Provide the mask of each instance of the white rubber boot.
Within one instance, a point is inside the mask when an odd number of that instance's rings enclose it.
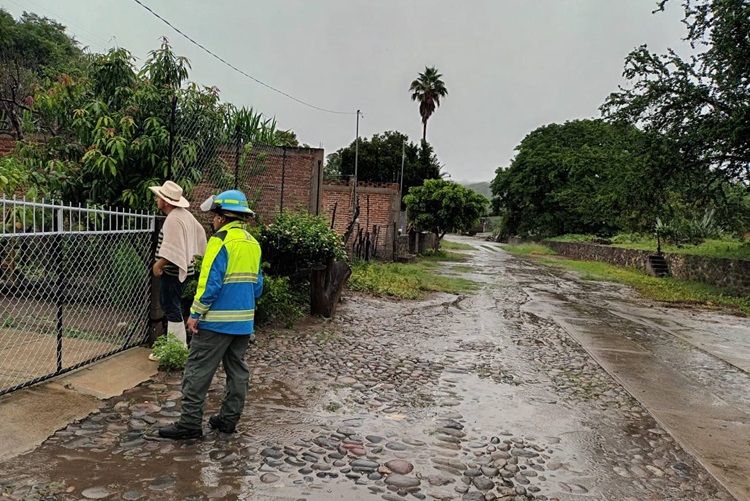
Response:
[[[177,339],[183,344],[183,346],[187,347],[187,336],[184,322],[168,322],[168,333],[174,334]]]

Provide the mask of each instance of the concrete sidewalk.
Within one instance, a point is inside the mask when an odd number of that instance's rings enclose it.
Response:
[[[0,429],[0,461],[8,459],[33,450],[59,429],[63,428],[73,421],[81,419],[99,410],[104,404],[104,400],[121,394],[125,391],[149,379],[158,372],[157,364],[146,359],[151,350],[144,348],[135,348],[47,382],[17,391],[0,397],[0,421],[3,425]]]
[[[580,296],[567,302],[533,286],[525,289],[532,299],[523,309],[528,312],[552,320],[562,327],[617,381],[652,414],[662,426],[740,501],[750,501],[750,401],[747,396],[750,380],[750,324],[745,320],[706,313],[639,307],[618,301],[582,302]],[[710,372],[722,372],[740,390],[730,393],[700,372],[712,356],[727,364],[722,367],[719,361],[711,362]],[[670,335],[684,342],[667,340]]]

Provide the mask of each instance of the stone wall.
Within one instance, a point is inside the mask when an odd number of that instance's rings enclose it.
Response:
[[[664,256],[672,276],[678,279],[696,281],[726,288],[743,293],[750,293],[750,260],[741,260],[712,258],[700,256],[670,253],[665,253]],[[555,250],[558,254],[578,260],[599,261],[623,267],[631,266],[644,271],[647,271],[648,256],[655,252],[620,248],[611,246],[583,243],[545,241],[544,244]]]

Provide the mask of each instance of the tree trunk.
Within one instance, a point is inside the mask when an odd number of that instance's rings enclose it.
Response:
[[[426,141],[426,135],[427,123],[427,119],[423,120],[423,141],[427,142]]]
[[[324,317],[329,318],[333,316],[345,284],[352,272],[351,269],[347,263],[330,259],[325,267],[313,270],[311,276],[311,313],[314,315],[320,315]]]

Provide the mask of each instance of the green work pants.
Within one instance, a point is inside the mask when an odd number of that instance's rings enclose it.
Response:
[[[226,424],[237,424],[244,408],[250,374],[244,359],[249,340],[249,335],[231,335],[200,329],[198,334],[193,336],[184,374],[182,386],[183,395],[181,416],[179,422],[182,427],[192,429],[201,429],[204,402],[213,377],[221,362],[226,373],[226,392],[221,406],[220,415]]]

